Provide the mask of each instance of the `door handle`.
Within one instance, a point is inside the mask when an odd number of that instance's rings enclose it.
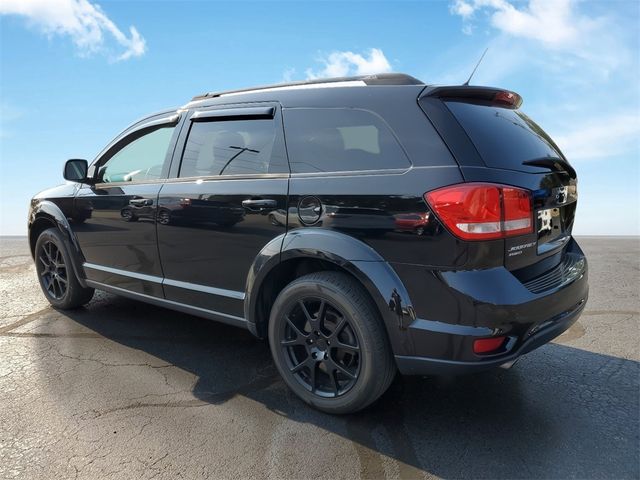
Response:
[[[242,206],[247,209],[253,211],[257,211],[272,210],[277,207],[277,201],[272,199],[249,199],[242,201]]]
[[[149,206],[153,204],[153,200],[151,199],[147,199],[141,198],[143,199],[131,199],[129,202],[130,205],[140,207],[145,206]]]

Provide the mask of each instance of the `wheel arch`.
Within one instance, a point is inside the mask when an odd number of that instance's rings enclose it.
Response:
[[[29,217],[28,230],[28,236],[31,255],[35,260],[35,248],[38,238],[42,232],[50,228],[56,228],[61,234],[66,247],[71,257],[73,270],[81,286],[86,287],[83,266],[84,259],[79,245],[67,218],[56,204],[48,200],[43,200],[32,205]]]
[[[391,266],[370,247],[359,240],[339,232],[317,228],[306,228],[288,232],[270,242],[259,254],[250,271],[246,286],[245,316],[250,331],[262,339],[266,336],[269,315],[272,303],[276,296],[288,283],[304,274],[324,270],[342,271],[358,281],[365,289],[379,311],[393,349],[396,354],[412,351],[406,327],[415,319],[415,314],[405,287]]]

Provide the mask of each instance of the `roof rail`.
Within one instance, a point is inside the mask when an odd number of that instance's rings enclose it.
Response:
[[[299,87],[338,83],[357,82],[366,85],[425,85],[423,82],[409,75],[401,73],[385,73],[379,74],[357,76],[343,77],[323,78],[303,81],[289,82],[241,89],[206,93],[193,97],[191,101],[201,100],[225,95],[243,93],[255,91],[275,89],[284,89],[290,87]]]

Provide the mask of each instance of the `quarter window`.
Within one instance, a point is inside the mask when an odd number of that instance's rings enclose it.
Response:
[[[284,110],[287,143],[290,159],[292,172],[304,173],[311,172],[335,172],[407,168],[411,165],[404,152],[386,124],[376,115],[365,110],[349,109],[296,108]]]
[[[131,135],[136,139],[128,143],[109,158],[98,170],[98,178],[101,183],[124,182],[142,182],[161,178],[163,167],[172,135],[174,131],[174,125],[155,129],[141,136],[135,133]]]
[[[288,168],[281,139],[277,135],[275,121],[268,119],[256,119],[252,120],[236,120],[201,122],[192,123],[184,151],[179,176],[184,177],[276,173],[288,172]]]

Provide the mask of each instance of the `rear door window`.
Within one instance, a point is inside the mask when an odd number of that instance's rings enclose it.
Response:
[[[260,174],[289,172],[282,139],[274,121],[270,119],[253,119],[251,120],[235,120],[200,122],[192,123],[185,147],[179,174],[180,177],[198,177],[207,176]]]
[[[389,169],[405,169],[410,166],[410,162],[389,128],[381,118],[368,111],[344,108],[335,109],[321,108],[293,108],[284,110],[285,129],[288,152],[292,173],[357,171]]]
[[[537,124],[521,111],[493,106],[451,100],[444,102],[469,136],[485,163],[488,167],[522,170],[526,170],[522,163],[526,161],[547,158],[562,158],[561,154],[551,139]]]

